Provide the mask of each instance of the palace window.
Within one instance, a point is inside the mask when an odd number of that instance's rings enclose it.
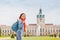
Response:
[[[50,29],[48,29],[48,34],[50,34]]]
[[[58,32],[58,30],[55,31]]]
[[[9,34],[9,29],[8,32]]]
[[[34,32],[34,30],[31,31]]]
[[[11,31],[10,29],[10,33],[11,35]]]
[[[4,30],[3,31],[4,33]]]
[[[55,32],[54,28],[53,31],[54,32]]]
[[[5,32],[6,34],[6,29]]]
[[[60,33],[60,30],[59,31]]]
[[[44,29],[43,27],[43,31],[44,33]]]
[[[40,32],[42,32],[42,28],[40,28]]]

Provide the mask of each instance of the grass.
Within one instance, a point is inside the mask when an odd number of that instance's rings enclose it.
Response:
[[[42,37],[22,37],[22,40],[60,40],[60,38],[52,37],[44,36],[40,36]],[[15,39],[10,39],[13,40],[17,40]]]
[[[8,38],[10,36],[0,36],[0,38]]]
[[[22,40],[60,40],[60,38],[54,37],[45,36],[41,36],[39,37],[22,37]],[[17,40],[15,38],[11,38],[7,36],[8,37],[3,36],[5,37],[0,37],[1,38],[3,38],[11,40]]]

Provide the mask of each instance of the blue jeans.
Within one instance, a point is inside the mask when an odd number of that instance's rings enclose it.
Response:
[[[22,31],[21,30],[17,30],[16,35],[16,40],[22,40]]]

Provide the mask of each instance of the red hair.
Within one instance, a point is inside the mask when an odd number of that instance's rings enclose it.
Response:
[[[24,32],[26,32],[26,23],[25,22],[23,23],[24,25]],[[19,19],[21,19],[21,16],[26,13],[22,13],[22,15],[21,13]],[[25,20],[21,20],[23,21]]]

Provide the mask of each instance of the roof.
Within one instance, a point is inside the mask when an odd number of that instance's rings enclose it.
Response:
[[[36,26],[38,24],[28,24],[31,25]]]
[[[37,24],[31,24],[27,25],[30,27],[26,27],[30,29],[31,28],[37,28]]]
[[[44,24],[47,25],[54,25],[52,24]]]
[[[36,24],[28,24],[31,25],[38,25]]]

